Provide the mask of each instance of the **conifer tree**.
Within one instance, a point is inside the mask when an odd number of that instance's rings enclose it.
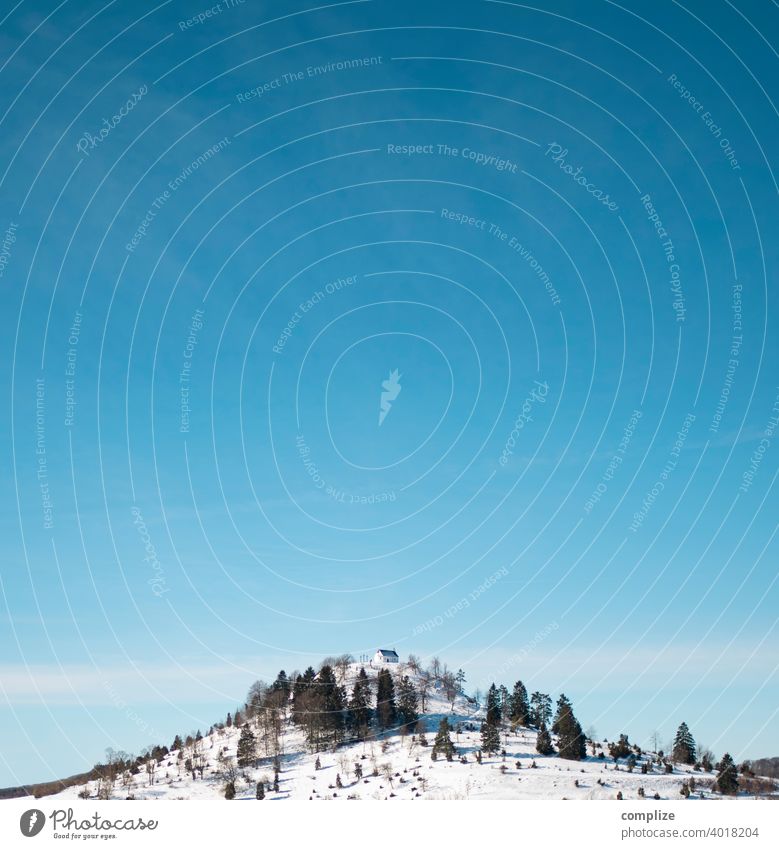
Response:
[[[265,798],[265,794],[264,783],[260,780],[256,785],[256,800],[262,800]]]
[[[349,703],[349,726],[352,733],[362,740],[366,738],[371,719],[370,694],[370,684],[365,669],[361,668],[354,685]]]
[[[516,726],[525,726],[529,724],[530,710],[527,691],[522,681],[518,680],[515,684],[510,699],[510,713],[509,717],[512,724]]]
[[[495,727],[499,727],[501,720],[501,712],[499,692],[494,683],[492,683],[487,693],[486,710],[486,723]]]
[[[462,693],[466,681],[466,677],[464,671],[460,668],[456,674],[455,680],[458,687],[459,692]]]
[[[498,688],[499,702],[501,713],[501,721],[507,719],[509,714],[510,695],[507,689],[503,684]]]
[[[558,712],[557,729],[559,754],[561,758],[572,760],[583,760],[586,756],[586,739],[580,724],[575,717],[570,703],[566,700],[563,704],[562,711],[559,710],[561,702],[558,702]]]
[[[379,727],[383,730],[394,726],[396,722],[396,711],[394,682],[390,673],[387,669],[382,669],[379,673],[377,683],[377,704],[376,708]]]
[[[452,760],[455,753],[455,749],[450,736],[450,728],[447,717],[443,717],[440,722],[431,753],[432,760],[436,760],[439,754],[443,754],[449,762]]]
[[[275,692],[282,692],[287,698],[290,694],[291,690],[291,683],[285,671],[281,669],[271,687],[271,690]]]
[[[570,712],[571,708],[571,704],[567,697],[563,694],[561,694],[557,702],[555,715],[551,729],[552,733],[559,734],[559,723],[565,713]]]
[[[416,690],[412,682],[408,676],[403,676],[398,683],[398,703],[397,708],[398,718],[402,726],[409,730],[413,728],[418,719],[418,698]]]
[[[257,756],[256,751],[257,744],[256,739],[248,723],[245,723],[242,728],[237,747],[237,764],[241,767],[246,767],[254,764]]]
[[[716,780],[716,786],[718,791],[725,795],[737,795],[739,786],[737,769],[733,759],[729,753],[725,753],[720,761],[718,774]]]
[[[341,689],[336,683],[334,672],[331,666],[325,664],[321,669],[313,686],[313,701],[316,713],[316,720],[313,724],[313,742],[316,747],[327,747],[338,744],[343,739],[344,715],[344,708]]]
[[[549,732],[544,723],[542,723],[538,732],[536,744],[536,751],[542,755],[550,755],[555,752]]]
[[[236,791],[234,781],[231,780],[226,783],[224,793],[224,798],[228,800],[234,799]]]
[[[500,732],[499,732],[501,717],[500,694],[494,683],[492,683],[488,690],[486,702],[486,715],[481,727],[481,746],[482,752],[489,755],[500,751]]]
[[[551,702],[550,696],[537,691],[532,694],[530,703],[531,709],[531,724],[540,728],[541,725],[548,725],[552,715]]]
[[[233,720],[230,712],[228,712],[226,719],[225,726],[229,728],[233,726]]]
[[[693,737],[686,723],[682,722],[677,731],[672,750],[672,759],[677,762],[690,765],[696,763],[696,745]]]
[[[615,763],[621,758],[627,758],[631,753],[632,749],[627,734],[620,734],[618,741],[609,743],[608,748],[610,756],[614,759]]]
[[[484,721],[481,727],[481,748],[484,754],[494,754],[500,750],[500,734],[498,726],[493,724],[488,721]]]

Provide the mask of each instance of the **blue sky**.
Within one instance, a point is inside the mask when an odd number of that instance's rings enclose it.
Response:
[[[41,2],[21,3],[0,22],[0,272],[3,416],[0,624],[0,785],[51,778],[90,767],[108,746],[131,750],[213,722],[240,702],[252,680],[304,667],[327,654],[372,652],[379,644],[465,668],[470,688],[522,678],[533,690],[568,693],[584,726],[646,742],[656,728],[666,740],[684,719],[701,742],[743,758],[777,754],[777,529],[776,212],[776,10],[759,3],[659,3],[636,14],[616,3],[448,3],[219,4],[210,9],[172,1],[146,10],[128,2]],[[400,386],[380,426],[382,384],[395,369]]]

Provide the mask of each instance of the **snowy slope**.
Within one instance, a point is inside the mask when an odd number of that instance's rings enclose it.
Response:
[[[266,799],[328,800],[369,799],[387,800],[458,799],[615,799],[620,791],[625,799],[638,799],[642,787],[646,799],[681,799],[681,785],[693,776],[698,786],[693,796],[701,799],[713,795],[705,786],[715,776],[676,765],[671,775],[655,762],[649,774],[641,774],[641,763],[657,761],[652,753],[644,753],[631,773],[622,762],[616,770],[606,742],[596,745],[607,757],[589,756],[579,763],[536,753],[536,731],[528,727],[504,734],[506,755],[485,756],[479,765],[474,754],[480,749],[480,725],[484,711],[462,696],[456,698],[453,711],[439,689],[429,698],[423,718],[428,747],[420,745],[419,737],[394,733],[379,734],[371,741],[343,744],[335,751],[312,753],[307,750],[303,732],[289,722],[283,731],[279,791],[267,790]],[[144,772],[114,782],[112,799],[223,799],[225,783],[217,756],[235,761],[240,728],[220,728],[203,738],[201,743],[206,766],[202,778],[193,779],[183,766],[192,751],[172,751],[160,761],[152,785]],[[261,752],[257,767],[239,769],[235,799],[255,800],[256,781],[273,784],[273,760]],[[451,762],[431,759],[432,743],[442,715],[448,718],[458,756]],[[342,681],[349,689],[363,664],[352,664]],[[56,795],[57,800],[75,799],[84,787],[72,787]],[[392,676],[413,675],[404,664],[391,668]],[[376,671],[365,666],[375,694]],[[97,781],[86,785],[91,797],[97,794]],[[359,781],[354,774],[355,763],[361,764],[363,776]],[[343,787],[335,786],[339,774]],[[321,769],[314,768],[318,756]]]

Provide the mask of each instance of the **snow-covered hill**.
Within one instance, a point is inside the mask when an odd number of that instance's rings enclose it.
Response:
[[[464,799],[616,799],[621,792],[623,799],[680,799],[683,785],[693,780],[692,798],[710,798],[714,775],[676,764],[669,774],[654,753],[643,752],[630,772],[623,760],[617,766],[608,755],[608,742],[588,743],[585,761],[564,760],[554,755],[541,757],[536,750],[536,731],[529,727],[500,733],[505,753],[476,759],[481,746],[480,728],[485,712],[471,699],[459,694],[450,704],[440,684],[433,687],[420,722],[425,736],[377,731],[370,740],[340,744],[335,751],[309,752],[303,731],[289,721],[284,723],[278,760],[278,790],[274,790],[274,757],[260,749],[256,766],[237,767],[237,750],[241,727],[219,727],[195,743],[170,752],[159,760],[152,780],[143,768],[135,774],[126,771],[117,776],[109,792],[113,799],[216,799],[225,797],[226,770],[235,773],[235,800],[255,800],[257,782],[264,783],[265,799],[330,800],[377,799],[381,800]],[[457,754],[452,761],[431,758],[432,744],[441,719],[447,716]],[[69,788],[53,797],[62,800],[98,796],[99,781]],[[350,690],[363,664],[352,664],[339,675],[339,682]],[[416,679],[408,667],[399,663],[390,670],[397,681],[403,674]],[[202,777],[186,769],[197,753],[203,766]],[[375,697],[377,671],[365,665]]]

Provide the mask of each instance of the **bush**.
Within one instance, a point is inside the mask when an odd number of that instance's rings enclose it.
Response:
[[[632,750],[628,740],[628,736],[624,734],[621,734],[618,741],[613,743],[610,743],[608,748],[610,756],[616,761],[621,758],[626,758],[631,754]]]
[[[776,792],[776,785],[771,779],[759,777],[742,777],[740,783],[740,789],[751,795],[760,796],[764,796],[771,795]]]

